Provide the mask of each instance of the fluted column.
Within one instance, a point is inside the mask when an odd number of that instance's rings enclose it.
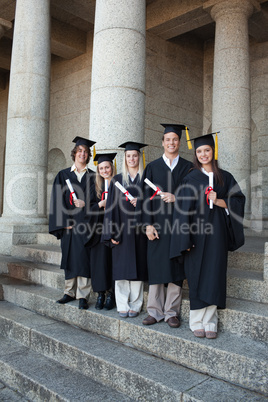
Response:
[[[47,222],[45,205],[46,195],[46,183],[49,117],[50,71],[50,0],[16,0],[16,6],[15,23],[11,64],[7,124],[4,187],[4,202],[3,215],[0,221],[1,225],[24,224],[42,224]]]
[[[232,173],[238,181],[243,183],[243,190],[247,196],[247,209],[249,209],[250,190],[249,186],[250,170],[250,154],[251,144],[250,121],[250,87],[249,54],[248,19],[254,9],[250,0],[223,0],[212,7],[211,14],[216,23],[214,65],[213,88],[212,125],[212,131],[221,131],[219,138],[219,157],[220,165]]]
[[[96,7],[91,90],[90,119],[90,138],[97,141],[96,149],[116,149],[119,144],[129,139],[141,142],[144,136],[145,90],[145,38],[146,4],[145,0],[96,0]]]

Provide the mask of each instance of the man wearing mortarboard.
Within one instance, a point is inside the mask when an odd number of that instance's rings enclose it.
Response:
[[[142,215],[138,218],[146,229],[146,233],[148,240],[147,255],[149,286],[149,291],[147,307],[148,317],[143,320],[143,325],[151,325],[164,320],[171,327],[180,327],[179,315],[181,303],[182,291],[181,287],[184,278],[180,277],[180,271],[177,266],[178,262],[169,258],[170,243],[173,217],[173,212],[175,199],[174,195],[182,180],[192,166],[192,163],[184,159],[179,156],[179,149],[182,130],[188,129],[183,125],[171,124],[161,124],[165,128],[162,140],[162,145],[164,149],[164,154],[158,159],[148,164],[144,172],[142,180],[143,190],[143,201],[137,205],[137,212]],[[152,190],[144,181],[146,178],[157,187],[157,191]]]
[[[52,190],[50,207],[49,222],[49,233],[61,240],[61,248],[62,252],[61,267],[65,272],[65,283],[64,296],[56,302],[64,304],[79,298],[79,309],[87,309],[91,286],[90,275],[90,248],[84,247],[85,219],[85,213],[86,198],[90,193],[90,187],[95,184],[93,178],[94,172],[87,168],[91,154],[90,148],[95,142],[89,140],[81,137],[77,137],[73,140],[75,146],[71,152],[71,156],[74,162],[72,166],[59,172],[55,178]],[[66,180],[69,180],[68,186]]]

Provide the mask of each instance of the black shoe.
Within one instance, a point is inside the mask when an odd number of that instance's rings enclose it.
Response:
[[[105,293],[103,292],[99,292],[98,295],[97,300],[95,306],[96,309],[99,310],[103,309],[104,305],[105,297]]]
[[[114,293],[110,292],[109,291],[106,299],[106,302],[104,306],[104,309],[109,310],[113,309],[114,308],[116,304],[115,305],[115,300]]]
[[[57,300],[57,303],[62,304],[64,304],[75,300],[76,299],[66,294],[64,294],[64,295],[61,299]]]
[[[88,309],[88,304],[86,299],[84,298],[80,298],[79,301],[79,309],[86,309],[84,310]]]

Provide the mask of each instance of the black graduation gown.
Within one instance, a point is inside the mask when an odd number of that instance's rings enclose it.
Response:
[[[82,179],[80,184],[75,173],[71,172],[71,168],[67,168],[58,173],[54,181],[51,197],[49,219],[49,233],[61,240],[62,259],[60,268],[65,270],[65,279],[71,279],[80,276],[90,278],[90,249],[84,246],[85,220],[86,208],[78,208],[72,203],[70,203],[70,191],[65,180],[69,179],[75,191],[77,198],[86,201],[86,195],[90,193],[90,186],[94,184],[93,180],[94,172],[88,168]],[[64,229],[69,226],[74,226],[71,230]]]
[[[175,283],[181,286],[184,275],[179,274],[184,271],[179,271],[178,266],[178,261],[171,261],[169,257],[170,241],[170,233],[172,229],[173,211],[174,207],[173,203],[165,203],[158,194],[151,201],[150,198],[154,195],[154,190],[149,187],[143,180],[147,178],[164,192],[169,192],[174,194],[185,175],[187,174],[192,166],[192,163],[180,157],[178,163],[172,172],[164,161],[162,156],[160,158],[148,164],[144,172],[141,182],[142,182],[143,200],[137,204],[137,220],[144,225],[154,225],[159,234],[159,238],[152,241],[148,241],[147,245],[147,257],[149,284],[160,284]]]
[[[94,292],[100,292],[108,290],[112,287],[112,250],[101,243],[101,239],[104,215],[104,208],[99,208],[98,203],[102,200],[97,197],[95,186],[91,186],[90,197],[90,213],[88,221],[90,233],[86,240],[86,245],[91,247],[90,259],[91,273],[91,281],[92,287]]]
[[[207,175],[195,169],[185,177],[184,185],[178,193],[174,213],[174,223],[179,223],[179,229],[172,235],[170,251],[170,257],[172,258],[184,255],[184,269],[189,284],[190,306],[192,310],[204,308],[209,305],[216,305],[220,308],[225,308],[226,302],[226,278],[228,250],[232,251],[244,245],[243,221],[245,198],[233,176],[226,171],[221,170],[224,183],[222,187],[214,183],[214,190],[217,194],[217,198],[222,199],[226,202],[230,215],[228,216],[225,209],[214,205],[212,210],[207,203],[205,191],[209,184],[209,180]],[[188,253],[187,248],[192,248]]]
[[[110,184],[104,219],[104,231],[102,237],[102,241],[108,246],[112,248],[113,280],[132,280],[147,281],[147,270],[146,249],[147,237],[142,233],[141,228],[137,226],[135,216],[135,208],[121,191],[113,184],[117,181],[124,186],[129,193],[135,198],[140,195],[139,178],[139,173],[132,183],[129,178],[129,185],[122,184],[122,174],[117,174],[112,180]],[[112,245],[111,239],[119,241],[119,245]]]

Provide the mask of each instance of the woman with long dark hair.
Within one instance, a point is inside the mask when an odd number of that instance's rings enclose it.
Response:
[[[182,185],[176,195],[176,200],[174,212],[174,225],[178,223],[172,236],[170,258],[184,258],[184,270],[189,286],[190,310],[190,328],[196,337],[216,338],[218,321],[217,308],[224,309],[226,304],[226,279],[228,251],[236,250],[244,244],[243,223],[245,198],[233,176],[228,172],[219,168],[215,155],[215,145],[213,135],[209,134],[194,139],[195,156],[193,170],[185,177]],[[213,175],[213,185],[209,185],[209,177]]]

